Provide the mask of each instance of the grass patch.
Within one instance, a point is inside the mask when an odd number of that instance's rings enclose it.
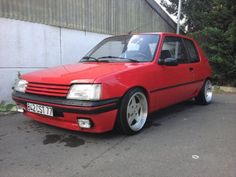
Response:
[[[16,105],[11,103],[9,104],[10,103],[6,103],[2,102],[1,104],[0,102],[0,112],[11,112],[16,111]]]

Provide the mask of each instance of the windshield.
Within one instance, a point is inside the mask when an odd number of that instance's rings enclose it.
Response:
[[[155,34],[144,34],[140,35],[124,35],[111,37],[107,38],[101,42],[94,48],[84,57],[82,58],[81,62],[92,61],[101,62],[99,61],[116,62],[148,62],[153,60],[159,39],[159,35]]]

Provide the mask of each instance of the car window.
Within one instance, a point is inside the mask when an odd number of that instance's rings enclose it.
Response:
[[[156,49],[156,45],[158,44],[154,43],[150,43],[149,46],[150,51],[153,56],[154,56]]]
[[[188,51],[189,55],[189,59],[191,63],[195,62],[199,62],[199,56],[197,51],[195,47],[193,42],[191,40],[185,39],[184,38],[185,45]]]
[[[100,47],[100,50],[97,50],[96,55],[92,56],[94,57],[98,57],[96,58],[108,55],[115,56],[120,55],[120,52],[121,54],[125,45],[122,41],[118,41],[118,40],[116,41],[110,41],[106,43]],[[109,54],[107,54],[108,52],[109,50]]]
[[[160,59],[171,58],[175,58],[177,59],[179,64],[189,63],[188,62],[187,56],[186,52],[182,39],[178,37],[166,36],[168,37],[165,37],[161,52]]]
[[[85,56],[87,56],[95,58],[105,58],[110,61],[113,62],[118,62],[127,61],[127,59],[133,59],[140,62],[145,62],[152,61],[154,57],[158,42],[159,42],[159,35],[153,34],[141,34],[139,35],[123,35],[110,37],[104,40],[100,43]],[[106,56],[110,56],[108,57],[106,58]]]

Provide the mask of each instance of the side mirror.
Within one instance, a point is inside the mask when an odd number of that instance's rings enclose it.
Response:
[[[178,64],[178,62],[176,58],[166,58],[164,59],[159,59],[158,63],[161,65],[172,66],[177,66]]]

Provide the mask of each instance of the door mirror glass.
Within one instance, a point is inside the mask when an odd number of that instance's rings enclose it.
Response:
[[[169,57],[171,58],[159,59],[159,63],[160,65],[173,66],[177,66],[178,64],[178,60],[175,58],[173,58]]]

